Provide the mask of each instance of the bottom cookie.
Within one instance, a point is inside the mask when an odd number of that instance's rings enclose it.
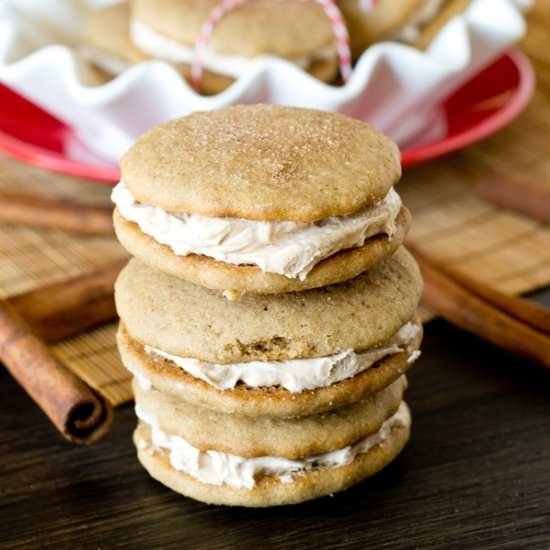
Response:
[[[151,476],[178,493],[206,503],[232,506],[261,507],[295,504],[332,494],[344,490],[376,473],[391,462],[403,449],[410,436],[410,413],[404,401],[396,413],[386,421],[378,432],[348,447],[325,454],[307,457],[301,460],[290,460],[277,457],[261,457],[249,459],[211,451],[199,451],[180,438],[169,435],[141,421],[133,434],[138,453],[138,459]]]
[[[224,91],[228,88],[235,82],[234,78],[205,69],[204,68],[200,85],[200,93],[204,95],[215,95]],[[338,60],[335,56],[329,59],[322,59],[315,60],[307,70],[310,75],[323,82],[330,83],[337,81],[339,68]],[[191,82],[191,67],[189,64],[177,63],[170,63],[180,74],[187,82]],[[132,57],[135,64],[153,59],[146,54],[140,51],[137,47],[132,46]]]

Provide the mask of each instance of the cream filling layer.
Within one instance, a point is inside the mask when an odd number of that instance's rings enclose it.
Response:
[[[272,476],[285,483],[291,483],[294,477],[312,470],[323,468],[335,468],[351,464],[357,456],[366,453],[376,446],[383,446],[389,438],[393,429],[400,427],[409,427],[411,423],[410,413],[406,404],[402,401],[396,413],[384,422],[378,432],[372,434],[352,445],[328,453],[311,456],[296,460],[273,456],[264,456],[253,458],[246,458],[218,451],[202,451],[194,447],[181,437],[165,433],[159,427],[155,417],[145,414],[138,404],[136,405],[136,413],[139,419],[148,425],[151,431],[152,447],[168,451],[171,465],[175,470],[180,471],[206,484],[221,486],[226,485],[236,489],[253,489],[259,476]],[[147,448],[147,443],[143,440],[137,444],[143,448]]]
[[[138,21],[133,21],[130,26],[130,33],[132,41],[141,51],[152,57],[166,60],[174,63],[191,64],[195,57],[195,49],[184,45],[159,33],[152,28]],[[238,78],[245,73],[257,57],[247,57],[235,55],[226,55],[207,50],[204,59],[204,67],[212,72],[234,78]],[[309,68],[314,62],[328,60],[336,56],[336,45],[331,45],[311,56],[291,58],[287,60],[305,69]]]
[[[408,22],[405,26],[400,29],[393,37],[393,39],[410,44],[416,42],[420,37],[423,27],[435,19],[438,14],[441,10],[446,0],[426,0],[424,4]]]
[[[183,256],[194,254],[207,256],[219,261],[236,265],[255,265],[265,272],[276,273],[291,278],[305,279],[310,271],[322,260],[342,250],[362,246],[369,237],[385,233],[391,238],[396,230],[396,220],[402,205],[400,197],[392,187],[384,199],[349,216],[329,217],[314,223],[287,221],[264,222],[232,218],[204,217],[196,214],[167,212],[159,207],[138,203],[127,186],[121,181],[112,191],[112,199],[123,217],[139,226],[142,232],[150,236],[158,243],[169,246],[176,255]]]
[[[89,46],[82,46],[80,52],[83,58],[88,62],[96,66],[100,69],[112,76],[117,76],[121,74],[130,67],[130,64],[122,59],[109,55]]]
[[[232,389],[239,383],[243,383],[252,388],[267,387],[281,387],[293,393],[297,393],[331,385],[352,377],[366,370],[385,357],[404,351],[409,343],[419,335],[420,328],[416,323],[408,322],[395,335],[381,346],[359,354],[349,350],[329,356],[306,359],[298,359],[268,362],[256,361],[241,363],[219,364],[209,363],[195,359],[179,357],[149,346],[144,346],[145,351],[152,356],[159,356],[172,362],[193,376],[220,390]],[[137,380],[145,390],[150,386],[144,381]],[[413,353],[409,356],[413,361],[419,356]]]

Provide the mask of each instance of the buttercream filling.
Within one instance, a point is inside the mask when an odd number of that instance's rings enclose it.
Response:
[[[123,218],[137,224],[142,232],[150,236],[159,243],[169,246],[175,255],[184,256],[194,254],[207,256],[219,261],[236,265],[255,265],[265,272],[276,273],[291,278],[305,279],[310,271],[322,260],[342,250],[363,246],[366,240],[375,235],[386,234],[391,238],[396,230],[396,220],[403,203],[393,187],[382,200],[349,216],[329,217],[314,223],[287,221],[265,222],[226,217],[205,217],[197,214],[167,212],[158,207],[140,203],[135,199],[127,186],[121,181],[113,190],[112,199]]]
[[[113,76],[117,76],[121,74],[130,67],[130,64],[122,59],[105,53],[95,48],[88,46],[82,46],[80,49],[80,53],[85,60],[107,73]]]
[[[195,57],[195,49],[162,35],[149,26],[135,20],[130,27],[131,40],[143,52],[152,57],[166,60],[174,63],[191,64]],[[237,78],[244,74],[257,57],[247,57],[236,55],[226,55],[207,49],[204,58],[204,67],[212,72],[233,78]],[[310,56],[303,56],[286,59],[304,69],[309,68],[314,62],[329,60],[337,55],[336,45],[330,45]]]
[[[428,24],[434,20],[441,10],[446,0],[426,0],[423,5],[415,14],[393,37],[393,39],[410,44],[416,42],[420,37],[423,28]]]
[[[274,477],[285,483],[291,483],[296,476],[319,468],[335,468],[351,464],[357,456],[366,453],[375,447],[385,445],[394,429],[398,427],[409,427],[411,422],[410,414],[407,406],[403,401],[396,412],[383,423],[379,431],[360,440],[354,444],[328,453],[310,456],[295,460],[274,456],[262,456],[254,458],[247,458],[213,450],[203,451],[194,447],[182,437],[168,434],[161,430],[155,417],[147,414],[136,404],[136,413],[139,419],[150,427],[153,448],[166,450],[169,454],[170,463],[175,470],[180,471],[206,484],[221,486],[227,485],[236,489],[253,489],[258,479],[264,476]],[[147,448],[147,443],[142,440],[137,444],[142,448]]]
[[[265,387],[281,387],[293,393],[297,393],[331,385],[360,374],[385,357],[405,351],[409,343],[419,335],[420,328],[416,323],[408,322],[395,335],[381,346],[359,353],[350,350],[324,357],[266,362],[254,361],[241,363],[215,364],[189,358],[180,357],[146,345],[144,349],[148,354],[169,360],[193,376],[220,390],[234,389],[240,382],[252,388]],[[419,356],[412,351],[408,359],[415,360]],[[151,385],[138,380],[144,389]]]

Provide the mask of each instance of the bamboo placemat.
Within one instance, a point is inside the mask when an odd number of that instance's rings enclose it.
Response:
[[[530,107],[513,125],[488,140],[459,154],[407,171],[399,189],[414,218],[410,239],[420,250],[469,275],[509,293],[522,293],[550,284],[550,228],[525,217],[492,206],[475,197],[471,186],[484,178],[513,177],[550,188],[550,156],[546,145],[550,129],[550,53],[545,44],[550,23],[550,10],[539,3],[530,17],[530,30],[524,45],[534,62],[539,79],[539,88]],[[81,237],[58,231],[49,231],[0,224],[0,296],[12,295],[97,267],[110,260],[126,256],[124,252],[112,237]],[[116,406],[132,398],[128,375],[120,364],[114,341],[115,323],[52,346],[52,351],[89,384],[101,392]],[[0,157],[0,187],[62,196],[88,204],[109,205],[109,189],[105,186],[83,183],[77,179],[59,176],[26,166],[5,157]]]
[[[97,268],[110,261],[126,256],[125,252],[112,237],[82,237],[56,230],[41,230],[29,227],[0,224],[0,296],[5,297],[17,294]],[[114,341],[117,324],[113,323],[52,346],[50,350],[91,386],[102,393],[115,406],[132,399],[130,377],[120,362]],[[69,199],[83,204],[103,206],[110,204],[108,187],[83,182],[77,179],[59,176],[21,164],[6,157],[0,157],[0,188],[44,194]]]

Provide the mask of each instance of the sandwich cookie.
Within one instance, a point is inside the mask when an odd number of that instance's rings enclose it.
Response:
[[[130,8],[128,3],[121,3],[104,8],[90,10],[86,15],[81,33],[81,41],[80,52],[83,58],[103,73],[107,79],[117,76],[129,68],[132,63],[133,54],[129,34]]]
[[[290,459],[279,456],[266,455],[249,458],[213,450],[204,451],[195,447],[181,437],[163,431],[153,418],[137,408],[140,418],[134,437],[139,460],[152,477],[179,493],[207,503],[238,506],[259,507],[294,504],[338,492],[378,472],[396,457],[406,444],[410,434],[410,414],[406,404],[402,401],[396,412],[385,420],[377,431],[358,440],[352,444],[329,452]]]
[[[367,3],[363,0],[339,0],[338,4],[347,22],[350,36],[350,43],[353,56],[357,58],[372,44],[386,40],[393,40],[403,42],[422,49],[426,48],[445,24],[453,17],[464,11],[470,5],[470,0],[401,0],[397,2],[393,0],[379,0]]]
[[[225,300],[221,294],[156,271],[133,259],[120,275],[115,288],[117,310],[121,319],[118,342],[123,363],[145,387],[152,387],[175,398],[220,412],[251,416],[274,416],[295,417],[319,413],[355,402],[386,387],[401,376],[417,358],[422,330],[415,317],[422,286],[417,266],[408,252],[400,248],[395,254],[361,275],[345,283],[302,292],[267,296],[250,294],[235,302]]]
[[[426,0],[379,0],[372,0],[368,2],[364,0],[338,0],[338,4],[347,23],[350,39],[350,45],[353,57],[356,59],[371,45],[396,35],[422,7]]]
[[[312,2],[295,1],[257,0],[238,7],[223,16],[213,30],[203,59],[204,71],[200,91],[209,94],[220,92],[245,73],[258,57],[268,55],[283,58],[297,65],[317,78],[326,82],[333,82],[338,74],[338,60],[337,45],[331,24],[322,7]],[[220,7],[220,0],[133,0],[130,34],[134,46],[144,59],[151,58],[162,59],[175,64],[188,80],[191,76],[191,65],[194,59],[197,39],[213,10]]]
[[[125,155],[121,164],[122,180],[113,191],[115,229],[120,242],[134,255],[154,268],[205,287],[225,291],[227,297],[237,297],[244,292],[271,294],[303,290],[337,283],[355,277],[395,251],[403,241],[410,222],[409,214],[393,187],[401,175],[399,150],[393,142],[366,124],[339,114],[289,107],[256,105],[231,107],[207,113],[198,113],[167,123],[145,134]]]
[[[133,386],[138,418],[150,425],[156,425],[161,431],[183,438],[192,446],[202,451],[212,450],[249,458],[272,455],[292,459],[327,453],[337,449],[346,447],[378,431],[386,419],[395,414],[401,402],[407,383],[404,375],[393,383],[376,394],[369,395],[353,404],[333,409],[324,413],[291,418],[268,416],[253,417],[235,414],[225,414],[192,404],[161,392],[154,388],[144,389],[135,378]]]

